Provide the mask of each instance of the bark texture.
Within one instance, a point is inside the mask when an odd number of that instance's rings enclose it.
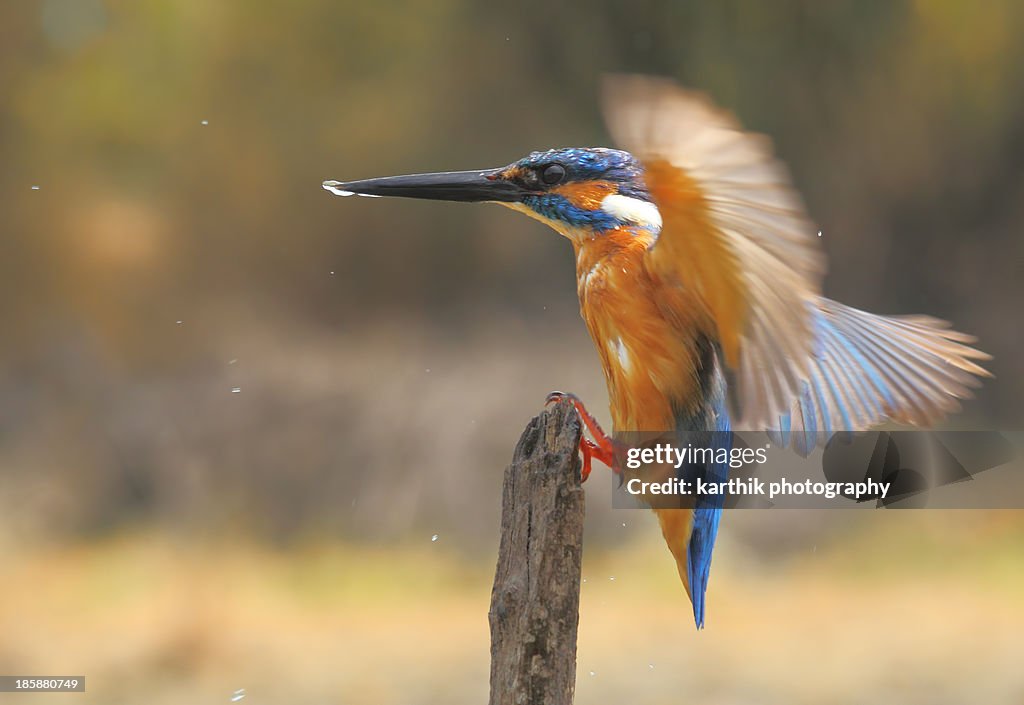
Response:
[[[500,548],[489,614],[491,638],[490,705],[571,705],[574,694],[584,506],[580,477],[581,463],[578,451],[581,433],[578,417],[569,401],[564,401],[543,411],[528,424],[517,445],[511,465],[506,469],[503,488]]]

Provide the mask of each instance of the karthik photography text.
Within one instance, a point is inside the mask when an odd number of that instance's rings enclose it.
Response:
[[[864,498],[886,498],[891,483],[871,480],[860,482],[817,482],[807,479],[792,481],[782,477],[779,481],[766,482],[757,478],[735,478],[722,482],[709,481],[699,478],[692,480],[673,478],[660,482],[646,482],[634,477],[626,482],[626,490],[633,495],[760,495],[770,499],[785,495],[814,495],[831,499],[842,497],[858,500]]]
[[[783,496],[814,496],[830,499],[840,497],[857,501],[868,499],[887,499],[892,482],[865,477],[858,481],[818,481],[808,478],[790,479],[782,476],[768,481],[755,477],[736,477],[720,481],[697,476],[688,476],[685,471],[679,476],[651,481],[636,477],[628,479],[625,484],[626,491],[633,495],[668,495],[691,496],[727,495],[734,496],[759,496],[771,499]],[[625,455],[625,466],[633,471],[649,465],[671,466],[678,470],[687,467],[715,464],[738,468],[748,465],[764,465],[767,461],[767,449],[771,446],[759,447],[730,448],[687,445],[683,447],[661,442],[653,446],[629,448]]]

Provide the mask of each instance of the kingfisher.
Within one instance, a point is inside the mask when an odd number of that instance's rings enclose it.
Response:
[[[465,202],[497,202],[545,223],[572,243],[581,315],[595,345],[607,385],[613,433],[707,434],[728,439],[733,430],[767,431],[776,442],[805,456],[834,432],[864,430],[887,421],[923,427],[954,411],[988,373],[979,363],[991,357],[971,346],[975,338],[953,330],[948,323],[928,316],[882,316],[855,309],[822,296],[825,264],[817,231],[767,137],[743,131],[736,119],[704,96],[659,76],[615,75],[604,79],[604,118],[619,149],[590,147],[540,150],[500,168],[323,182],[323,188],[337,195],[387,196]],[[713,495],[698,497],[692,508],[653,508],[692,606],[697,629],[704,627],[706,590],[724,498]],[[547,401],[570,398],[589,434],[580,441],[585,481],[595,458],[619,473],[615,443],[576,396],[553,391]],[[711,461],[687,471],[717,483],[728,477],[728,465]]]

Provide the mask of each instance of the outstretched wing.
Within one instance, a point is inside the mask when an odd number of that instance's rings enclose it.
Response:
[[[738,382],[739,428],[761,429],[777,423],[779,416],[790,410],[810,372],[814,325],[807,303],[817,297],[825,267],[813,227],[805,215],[801,199],[790,186],[786,168],[774,158],[768,138],[743,132],[731,115],[713,106],[704,96],[683,90],[669,80],[637,76],[609,76],[604,90],[605,118],[616,141],[645,164],[645,181],[662,216],[663,228],[646,256],[647,269],[663,284],[659,304],[670,319],[711,327]]]
[[[969,398],[980,383],[978,378],[992,376],[978,362],[991,359],[989,355],[971,347],[974,337],[953,330],[943,321],[925,316],[886,317],[861,311],[820,297],[808,307],[814,320],[816,344],[807,380],[789,412],[780,416],[769,428],[772,439],[783,447],[790,445],[801,455],[806,455],[836,432],[864,430],[887,420],[918,426],[930,426],[959,407],[958,399]]]

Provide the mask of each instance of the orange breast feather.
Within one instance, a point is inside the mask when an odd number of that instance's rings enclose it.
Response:
[[[581,312],[597,348],[607,382],[613,424],[616,431],[664,432],[675,428],[674,410],[699,404],[696,336],[711,325],[699,302],[686,300],[681,294],[675,302],[670,322],[654,295],[654,282],[644,266],[644,256],[654,236],[627,232],[612,231],[577,245],[577,275]],[[679,575],[688,593],[690,589],[686,571],[687,550],[692,520],[691,509],[654,509],[665,539],[673,555]]]
[[[695,307],[680,306],[674,314],[678,320],[693,314],[693,321],[667,320],[654,295],[653,282],[644,265],[644,256],[653,239],[652,235],[622,230],[608,232],[577,245],[577,278],[581,312],[596,346],[607,381],[613,423],[616,431],[666,431],[675,428],[673,409],[697,404],[698,379],[696,337],[706,325],[703,314]]]

